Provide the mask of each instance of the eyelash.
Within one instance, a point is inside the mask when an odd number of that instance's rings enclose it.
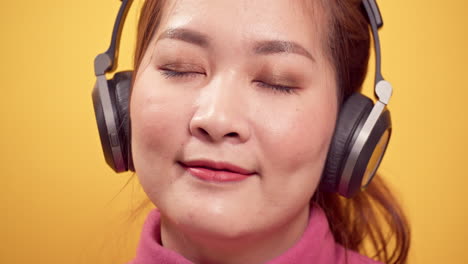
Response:
[[[293,93],[296,89],[296,87],[287,86],[276,84],[271,84],[261,81],[253,81],[256,82],[258,86],[265,88],[268,88],[273,90],[276,91],[289,94]]]
[[[203,74],[204,76],[204,73],[196,72],[182,72],[161,68],[163,69],[160,69],[162,75],[167,78],[180,78],[189,77],[193,77],[196,75]]]
[[[261,81],[253,81],[259,86],[263,88],[267,88],[276,91],[289,94],[293,93],[295,91],[296,87],[287,86],[275,84],[271,84]],[[201,74],[205,75],[204,73],[196,72],[183,72],[166,69],[162,68],[163,69],[160,69],[162,75],[166,78],[185,78],[190,77]]]

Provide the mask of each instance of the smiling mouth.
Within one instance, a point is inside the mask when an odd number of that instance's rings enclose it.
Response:
[[[196,161],[178,162],[182,167],[193,176],[197,178],[205,181],[216,182],[234,182],[241,181],[255,174],[255,172],[237,166],[229,163],[223,162],[218,162],[206,160],[194,160]]]

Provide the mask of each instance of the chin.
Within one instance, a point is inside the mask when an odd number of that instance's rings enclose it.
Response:
[[[237,215],[224,214],[223,216],[215,218],[208,214],[201,214],[197,217],[197,221],[193,221],[192,219],[188,218],[183,228],[192,233],[201,236],[206,239],[211,239],[224,241],[229,240],[236,240],[251,236],[258,232],[256,223]]]
[[[244,208],[234,208],[224,201],[224,203],[219,202],[208,205],[199,201],[198,202],[193,200],[178,201],[177,206],[159,208],[164,216],[173,224],[175,228],[190,236],[199,238],[224,241],[227,240],[234,240],[244,238],[252,235],[258,232],[258,227],[265,227],[265,223],[257,222],[262,219],[258,217],[252,217],[255,215]]]

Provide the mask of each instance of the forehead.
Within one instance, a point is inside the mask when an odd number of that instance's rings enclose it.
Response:
[[[275,39],[280,40],[297,42],[314,52],[318,52],[322,42],[326,25],[324,17],[324,13],[318,0],[235,0],[173,0],[168,2],[164,11],[161,23],[155,35],[157,35],[170,28],[185,28],[196,29],[213,37],[214,42],[218,39],[222,41],[221,45],[226,45],[228,39],[230,44],[242,44],[250,41]]]

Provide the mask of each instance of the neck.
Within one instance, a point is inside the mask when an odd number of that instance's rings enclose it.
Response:
[[[213,264],[262,263],[278,256],[285,252],[295,244],[301,237],[307,227],[310,210],[308,206],[300,212],[290,221],[283,225],[261,233],[256,233],[234,238],[224,238],[217,236],[205,236],[181,229],[164,216],[161,216],[161,238],[163,246],[178,253],[194,263],[203,264]]]

